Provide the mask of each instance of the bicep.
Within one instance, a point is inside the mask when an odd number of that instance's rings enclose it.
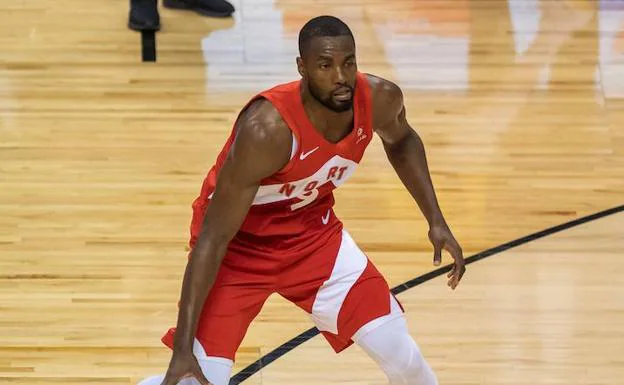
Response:
[[[405,109],[403,106],[399,113],[394,116],[382,126],[381,126],[376,130],[382,141],[385,147],[392,146],[402,141],[412,135],[415,135],[416,133],[406,120],[406,114]]]
[[[206,233],[208,237],[217,242],[228,242],[240,227],[254,199],[259,187],[259,181],[255,180],[244,174],[239,174],[236,168],[240,168],[236,163],[241,161],[234,160],[226,161],[221,170],[213,195],[206,211],[203,223],[202,232]]]

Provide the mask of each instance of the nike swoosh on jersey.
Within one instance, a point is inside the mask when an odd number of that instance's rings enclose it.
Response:
[[[302,152],[300,155],[300,160],[304,160],[306,158],[311,154],[320,148],[318,146],[313,149],[307,152]]]

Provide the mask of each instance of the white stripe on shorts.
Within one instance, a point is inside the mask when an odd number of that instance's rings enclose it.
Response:
[[[364,253],[362,252],[348,233],[343,229],[341,244],[335,264],[329,279],[324,282],[317,293],[312,309],[311,317],[316,326],[319,330],[338,334],[338,317],[340,310],[347,295],[355,283],[359,278],[367,266],[368,260]]]

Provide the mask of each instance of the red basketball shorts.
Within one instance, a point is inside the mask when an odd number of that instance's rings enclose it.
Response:
[[[351,338],[355,332],[370,321],[390,313],[391,296],[387,282],[356,244],[346,231],[342,230],[331,237],[328,241],[313,254],[258,263],[257,256],[230,250],[223,261],[214,284],[210,291],[201,314],[196,335],[208,356],[224,357],[234,360],[236,352],[250,324],[260,311],[267,298],[273,293],[277,293],[307,312],[315,325],[337,353],[354,343]],[[161,340],[172,349],[175,329],[171,328]]]

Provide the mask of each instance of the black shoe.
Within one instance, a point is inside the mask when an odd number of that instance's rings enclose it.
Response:
[[[164,0],[163,5],[168,8],[177,9],[193,10],[202,15],[212,17],[230,17],[235,10],[232,4],[231,4],[225,0]]]
[[[130,29],[137,31],[145,31],[147,30],[156,31],[160,30],[160,18],[157,4],[157,0],[130,0],[130,6],[131,6],[128,25]]]

